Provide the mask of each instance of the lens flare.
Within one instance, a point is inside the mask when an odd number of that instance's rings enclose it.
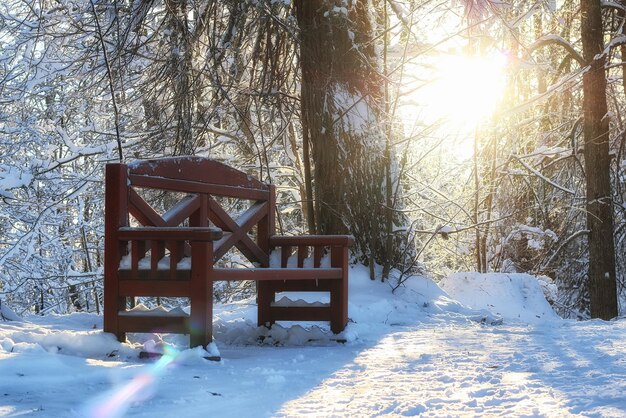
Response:
[[[137,375],[129,382],[119,388],[115,389],[92,402],[87,407],[83,415],[92,418],[117,418],[122,417],[131,405],[142,401],[148,398],[155,392],[157,379],[159,376],[163,375],[166,369],[177,357],[179,353],[171,347],[165,347],[165,351],[162,357],[151,366]]]

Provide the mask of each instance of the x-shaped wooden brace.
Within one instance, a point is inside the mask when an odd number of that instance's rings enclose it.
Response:
[[[173,227],[177,226],[199,209],[201,202],[199,195],[188,195],[171,208],[161,217],[136,191],[131,188],[129,194],[129,212],[138,222],[144,226]],[[191,248],[189,244],[185,242],[184,253],[188,257],[191,253]]]
[[[216,260],[222,257],[228,250],[234,246],[251,262],[258,262],[265,266],[268,265],[269,257],[250,237],[247,233],[266,216],[268,216],[269,204],[265,201],[259,201],[255,203],[245,212],[235,220],[213,199],[209,197],[209,218],[219,228],[230,233],[224,234],[223,238],[215,243],[214,255]]]
[[[269,203],[265,201],[259,201],[255,203],[235,221],[213,198],[209,198],[209,218],[216,226],[229,233],[224,234],[223,238],[215,243],[214,254],[214,260],[220,259],[228,250],[234,246],[240,250],[245,257],[252,262],[258,262],[262,265],[268,265],[269,257],[247,234],[268,214]],[[129,200],[129,213],[140,223],[144,226],[176,227],[195,212],[201,205],[200,195],[189,195],[184,198],[162,216],[157,213],[135,190],[130,189]],[[190,255],[190,246],[186,242],[184,250],[184,255]]]

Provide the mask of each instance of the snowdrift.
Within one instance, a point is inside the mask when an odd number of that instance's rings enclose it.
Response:
[[[22,319],[5,304],[4,304],[2,300],[0,298],[0,321],[22,321]]]
[[[485,309],[502,317],[504,321],[523,322],[532,324],[549,320],[555,320],[559,318],[546,299],[545,293],[553,291],[543,278],[539,278],[527,274],[515,273],[516,274],[491,273],[483,274],[474,272],[454,273],[440,282],[441,288],[448,293],[450,297],[473,309]]]
[[[270,329],[256,326],[256,307],[252,299],[225,305],[216,305],[214,331],[215,339],[218,345],[279,345],[284,346],[327,345],[373,341],[390,332],[390,327],[415,326],[431,321],[447,322],[454,321],[473,322],[495,325],[508,321],[532,323],[558,319],[545,298],[536,277],[524,274],[501,274],[457,273],[443,280],[439,285],[427,277],[415,276],[392,292],[392,284],[370,280],[367,267],[355,266],[350,269],[349,325],[341,335],[330,334],[327,324],[321,323],[305,327],[295,323],[279,323]],[[29,316],[25,322],[5,322],[0,331],[0,351],[13,352],[40,352],[59,353],[88,358],[133,358],[142,350],[154,351],[155,347],[171,346],[180,349],[186,348],[188,341],[186,335],[130,334],[131,344],[120,344],[110,335],[102,333],[102,318],[96,315],[79,313],[70,315]],[[282,297],[305,302],[319,300],[319,296],[305,293],[285,293]]]
[[[534,416],[588,416],[609,417],[626,416],[624,400],[626,366],[622,360],[626,344],[626,321],[583,321],[559,320],[547,307],[538,278],[524,275],[481,275],[473,273],[455,274],[439,285],[425,277],[414,277],[392,293],[390,284],[370,281],[366,269],[359,266],[350,269],[350,324],[342,336],[331,335],[326,324],[305,328],[297,324],[281,323],[270,330],[255,327],[255,307],[252,300],[217,306],[216,327],[221,328],[216,340],[222,354],[220,362],[205,361],[200,348],[176,351],[188,342],[170,339],[171,335],[135,334],[130,344],[121,344],[102,330],[101,316],[86,314],[30,316],[21,322],[0,321],[0,384],[2,397],[0,416],[82,417],[213,416]],[[165,352],[162,358],[143,361],[137,358],[140,349]],[[283,295],[297,301],[305,295]],[[347,341],[343,344],[333,340],[342,337]],[[540,324],[527,326],[529,320]]]

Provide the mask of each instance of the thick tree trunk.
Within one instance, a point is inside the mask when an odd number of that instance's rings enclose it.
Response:
[[[335,6],[335,2],[327,0],[299,0],[295,3],[300,32],[300,58],[302,74],[301,95],[303,137],[310,140],[314,168],[315,216],[318,233],[352,233],[355,237],[357,253],[366,261],[375,260],[381,264],[385,259],[384,203],[385,199],[385,167],[386,163],[384,128],[380,121],[380,105],[384,97],[383,84],[378,67],[378,61],[375,53],[372,23],[367,1],[353,1],[348,8]]]
[[[618,315],[616,284],[615,253],[613,234],[613,219],[610,176],[609,131],[609,123],[607,110],[605,61],[601,9],[601,0],[581,0],[582,23],[581,28],[584,58],[590,65],[583,78],[584,137],[585,141],[584,154],[587,185],[587,225],[590,232],[588,240],[589,244],[589,268],[588,272],[590,288],[591,316],[604,319],[610,319]]]
[[[197,146],[197,139],[194,135],[193,128],[195,101],[195,96],[198,92],[194,75],[193,50],[194,42],[190,19],[190,8],[187,1],[166,0],[165,5],[168,12],[167,21],[167,30],[169,30],[169,40],[170,49],[168,58],[168,74],[171,83],[169,88],[173,89],[172,102],[175,124],[175,135],[171,149],[167,152],[176,155],[193,155]]]

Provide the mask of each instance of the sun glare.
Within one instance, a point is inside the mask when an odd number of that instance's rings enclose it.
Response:
[[[498,52],[482,56],[452,55],[440,55],[430,62],[427,70],[423,67],[415,69],[414,80],[404,86],[407,90],[402,100],[401,109],[401,117],[409,134],[417,127],[432,127],[431,136],[444,140],[449,154],[460,160],[471,158],[474,152],[474,139],[480,126],[494,116],[503,98],[506,85],[507,56]]]
[[[435,62],[434,81],[425,87],[421,95],[425,103],[423,116],[432,121],[441,120],[446,124],[451,124],[450,128],[465,129],[472,129],[479,123],[494,114],[498,104],[502,97],[505,86],[505,75],[506,57],[499,53],[487,56],[475,57],[459,55],[448,55],[440,58]]]

